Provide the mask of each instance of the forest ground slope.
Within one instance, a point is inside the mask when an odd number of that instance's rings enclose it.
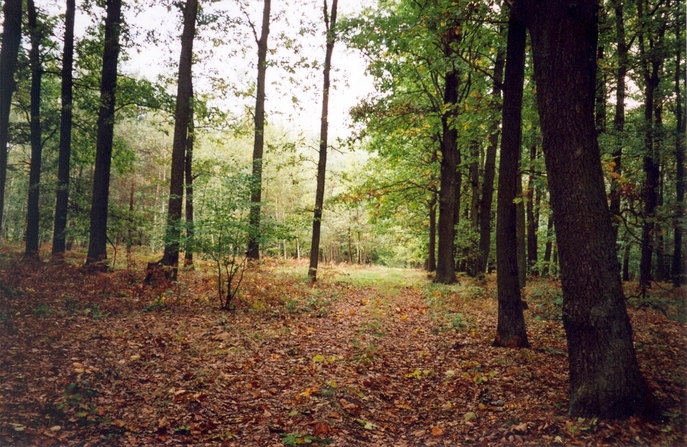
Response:
[[[687,376],[684,292],[655,286],[648,299],[628,298],[640,365],[665,413],[663,422],[603,421],[567,417],[567,359],[565,338],[560,319],[560,287],[554,280],[532,280],[524,293],[529,305],[526,316],[532,349],[515,350],[491,347],[496,327],[495,278],[479,281],[463,278],[458,286],[433,285],[423,272],[413,270],[351,267],[324,267],[315,286],[305,280],[306,263],[267,260],[249,269],[233,311],[218,311],[211,271],[181,272],[179,283],[145,286],[143,268],[92,274],[74,264],[24,263],[16,252],[5,252],[0,259],[0,445],[180,445],[275,446],[303,444],[345,446],[542,445],[685,445],[685,385]]]

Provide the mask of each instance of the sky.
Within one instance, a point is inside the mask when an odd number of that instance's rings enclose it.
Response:
[[[218,92],[209,75],[214,73],[228,83],[243,89],[256,79],[257,48],[248,25],[238,25],[232,30],[223,33],[201,27],[194,49],[202,55],[194,66],[194,87],[197,91]],[[135,31],[136,46],[128,51],[129,60],[123,64],[122,71],[153,79],[162,74],[172,75],[176,67],[180,46],[178,25],[181,14],[175,10],[169,12],[165,6],[154,6],[134,15],[129,10],[127,19]],[[269,121],[296,130],[315,135],[319,132],[322,94],[322,70],[301,70],[293,76],[301,80],[301,85],[294,85],[288,82],[289,73],[278,67],[269,67],[267,71],[266,106]],[[348,112],[360,99],[373,91],[372,79],[365,74],[365,63],[362,57],[339,44],[335,46],[332,63],[333,69],[329,108],[330,136],[344,138],[347,134]],[[318,32],[309,36],[300,36],[302,47],[298,56],[324,62],[324,41],[321,3],[310,0],[272,0],[272,22],[268,47],[273,51],[272,60],[294,57],[293,52],[282,45],[278,35],[284,33],[298,37],[295,31],[302,19],[318,25]],[[254,98],[237,98],[231,94],[217,94],[217,103],[238,113],[244,113],[241,109],[254,106]],[[259,34],[263,1],[248,0],[248,13]],[[230,10],[230,15],[246,18],[235,1],[219,1],[205,8],[209,12],[210,8]],[[366,2],[352,2],[343,0],[340,5],[339,15],[352,13]],[[155,45],[145,43],[143,38],[151,29],[169,43]],[[295,108],[294,98],[298,99],[299,108]]]

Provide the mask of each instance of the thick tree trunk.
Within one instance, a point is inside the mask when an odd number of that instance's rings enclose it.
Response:
[[[491,235],[492,207],[494,186],[496,154],[499,140],[499,129],[501,121],[501,114],[499,109],[495,114],[499,118],[495,118],[490,129],[489,142],[487,149],[485,158],[484,171],[480,203],[480,235],[479,246],[480,254],[478,268],[479,272],[484,273],[487,269],[491,245]],[[501,97],[504,63],[505,65],[505,53],[500,49],[497,53],[494,69],[494,83],[492,92],[495,102],[500,102]]]
[[[198,0],[187,0],[184,9],[184,23],[181,41],[181,46],[175,115],[175,121],[172,154],[172,163],[170,183],[170,193],[168,205],[167,225],[165,237],[165,247],[161,264],[171,268],[169,278],[176,279],[179,257],[180,224],[182,212],[182,202],[184,190],[185,159],[192,90],[192,59],[198,4]]]
[[[33,0],[27,0],[28,20],[31,45],[29,56],[31,75],[30,131],[31,153],[31,160],[29,178],[29,185],[27,209],[27,220],[25,253],[27,257],[39,257],[40,212],[39,207],[42,152],[41,111],[41,89],[42,69],[40,59],[40,43],[41,37],[37,21],[37,11]]]
[[[193,92],[193,87],[191,87],[191,104],[189,110],[188,131],[187,135],[185,161],[185,194],[186,198],[185,203],[186,239],[187,240],[184,257],[184,267],[193,268],[194,209],[193,180],[193,165],[194,135],[195,130],[194,119]]]
[[[9,127],[9,118],[11,106],[11,100],[16,84],[14,78],[17,64],[18,52],[21,39],[22,0],[4,0],[4,18],[2,38],[2,45],[0,51],[0,229],[3,228],[5,185],[6,187],[8,157]]]
[[[681,54],[683,49],[683,45],[678,45],[676,52],[675,86],[676,120],[675,142],[676,174],[676,195],[678,216],[685,216],[685,206],[684,202],[685,188],[685,151],[684,140],[685,124],[681,90],[680,85],[682,70],[681,65]],[[674,242],[671,273],[672,277],[673,287],[679,287],[686,282],[687,278],[685,274],[685,262],[683,250],[683,227],[679,221],[674,225]],[[682,23],[676,24],[676,41],[681,42],[681,37]]]
[[[94,178],[90,219],[90,236],[86,264],[95,264],[104,262],[107,258],[107,225],[110,177],[115,111],[115,102],[117,79],[117,69],[120,46],[119,41],[122,0],[106,0],[105,38],[100,95]]]
[[[566,332],[570,373],[570,397],[569,412],[572,416],[614,418],[651,412],[654,408],[649,389],[639,369],[632,340],[632,330],[626,309],[619,273],[619,265],[605,190],[594,119],[594,104],[596,76],[597,4],[594,0],[553,0],[543,3],[532,0],[519,0],[516,4],[517,12],[527,20],[531,36],[537,96],[552,207],[560,260],[563,295],[563,321]]]
[[[259,259],[260,216],[261,212],[261,198],[265,118],[265,85],[266,79],[268,39],[269,33],[271,0],[264,0],[261,34],[259,39],[254,35],[258,48],[258,70],[256,92],[256,101],[254,121],[255,126],[254,133],[253,162],[252,168],[253,182],[251,195],[250,226],[251,230],[247,250],[247,257],[255,260]]]
[[[529,347],[523,312],[524,304],[521,299],[516,238],[516,205],[513,201],[516,197],[517,185],[520,181],[519,162],[522,133],[521,122],[525,59],[526,31],[524,24],[515,16],[512,12],[509,19],[506,58],[503,111],[503,128],[499,168],[496,241],[497,270],[498,318],[496,335],[493,345],[511,347]]]
[[[441,116],[442,128],[440,174],[439,207],[437,267],[436,271],[435,282],[445,284],[451,284],[456,281],[455,248],[455,227],[458,222],[459,213],[460,175],[458,168],[460,161],[460,155],[457,145],[457,139],[458,133],[453,122],[457,113],[456,108],[458,100],[458,90],[460,79],[455,67],[451,67],[444,77],[444,93],[443,102],[445,110]],[[449,60],[454,53],[453,45],[460,43],[461,35],[457,23],[456,30],[448,32],[448,36],[444,46],[444,56]]]
[[[52,254],[63,257],[65,250],[65,232],[67,224],[67,213],[70,182],[71,137],[72,121],[73,54],[74,48],[75,0],[66,0],[65,25],[61,89],[61,106],[59,152],[55,211]]]
[[[333,0],[330,13],[328,9],[327,0],[324,0],[324,14],[326,30],[326,50],[323,74],[323,98],[321,116],[320,138],[316,193],[313,222],[311,248],[308,275],[311,281],[316,281],[319,260],[321,228],[321,223],[323,212],[328,139],[328,113],[330,80],[331,62],[336,36],[336,24],[338,0]]]

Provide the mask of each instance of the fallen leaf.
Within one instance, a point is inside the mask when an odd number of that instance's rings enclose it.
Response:
[[[431,428],[431,432],[433,436],[440,436],[444,434],[444,430],[440,427],[435,426]]]

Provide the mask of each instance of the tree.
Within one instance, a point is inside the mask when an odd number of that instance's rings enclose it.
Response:
[[[456,281],[455,250],[455,228],[459,220],[461,179],[458,169],[460,162],[460,154],[457,144],[458,133],[455,123],[459,93],[460,77],[453,59],[455,55],[455,48],[460,43],[462,35],[460,24],[456,21],[450,23],[442,43],[443,54],[447,60],[448,67],[444,77],[443,112],[441,116],[441,141],[440,148],[442,156],[440,163],[441,168],[439,196],[438,249],[435,282],[445,284],[451,284]]]
[[[62,65],[61,106],[59,151],[56,198],[52,255],[63,255],[65,250],[65,233],[67,222],[67,209],[69,196],[70,178],[70,167],[72,131],[72,118],[73,114],[72,107],[73,69],[75,0],[66,0],[64,43]]]
[[[105,38],[102,63],[99,112],[98,117],[96,149],[96,155],[90,218],[89,246],[87,256],[86,265],[102,264],[107,258],[107,224],[109,197],[110,175],[114,130],[115,106],[115,99],[117,84],[117,70],[120,47],[119,38],[120,33],[122,0],[106,0]]]
[[[332,0],[331,12],[329,10],[327,0],[323,0],[323,6],[324,20],[326,36],[326,49],[323,73],[323,92],[320,133],[316,194],[312,230],[311,250],[308,274],[311,281],[316,281],[319,258],[319,251],[322,215],[323,215],[325,181],[328,144],[328,113],[330,80],[331,62],[336,36],[336,25],[338,0]]]
[[[505,73],[503,112],[503,127],[499,168],[496,241],[498,310],[497,331],[494,346],[529,347],[523,313],[524,304],[521,299],[516,237],[516,205],[517,183],[520,182],[519,165],[522,136],[522,105],[525,59],[526,31],[524,24],[512,12],[509,17]]]
[[[486,153],[484,168],[484,176],[482,186],[479,211],[480,219],[480,228],[479,257],[477,269],[478,273],[484,273],[487,267],[491,245],[491,236],[492,208],[497,146],[498,148],[499,137],[500,117],[493,121],[489,137],[489,144]],[[497,102],[501,100],[503,73],[505,62],[505,55],[503,50],[499,50],[497,54],[494,69],[492,95]]]
[[[170,277],[175,280],[177,271],[179,258],[179,244],[181,232],[180,225],[184,187],[185,161],[185,155],[190,113],[190,103],[192,92],[192,59],[198,4],[198,0],[187,0],[185,6],[183,14],[184,20],[181,42],[181,52],[179,66],[172,157],[172,164],[170,182],[170,193],[168,205],[167,224],[165,235],[165,247],[161,265],[172,268]]]
[[[189,112],[188,127],[185,158],[185,190],[186,198],[185,205],[186,237],[188,242],[184,254],[184,263],[185,267],[193,267],[193,246],[194,224],[194,206],[193,181],[194,177],[193,172],[193,154],[195,138],[194,105],[193,85],[191,87],[191,104]]]
[[[259,259],[260,252],[258,239],[260,232],[260,222],[262,182],[264,136],[265,118],[265,87],[267,64],[267,45],[269,33],[271,0],[264,0],[261,34],[259,38],[255,29],[250,21],[256,43],[258,47],[257,82],[255,112],[254,120],[255,128],[252,171],[254,179],[251,201],[253,205],[251,209],[250,219],[252,231],[249,239],[247,252],[250,259]]]
[[[570,374],[570,397],[569,412],[572,416],[613,418],[652,412],[654,408],[649,389],[639,369],[632,339],[632,330],[625,305],[612,226],[607,204],[594,118],[596,74],[597,4],[594,0],[554,0],[544,3],[533,0],[517,0],[514,9],[530,29],[538,105],[553,216],[559,253],[563,294],[563,321],[567,337]]]
[[[29,54],[31,77],[30,131],[31,155],[27,212],[26,244],[25,252],[28,257],[38,257],[39,247],[39,226],[40,221],[39,202],[42,154],[41,109],[41,91],[42,69],[40,58],[40,44],[42,32],[39,27],[36,8],[33,0],[28,0],[27,5],[29,30],[31,46]]]
[[[4,198],[7,173],[9,131],[9,119],[12,95],[16,86],[14,75],[16,70],[19,47],[21,39],[21,28],[22,0],[5,0],[3,9],[4,15],[4,20],[2,38],[2,47],[0,51],[0,229],[2,228],[5,204]]]
[[[680,44],[676,46],[674,87],[675,91],[675,116],[676,125],[675,138],[675,157],[677,165],[676,172],[676,195],[678,216],[685,217],[685,152],[684,141],[685,123],[680,83],[682,70],[681,65],[682,40],[681,39],[682,21],[675,20],[677,22],[675,27],[677,40]],[[674,287],[680,287],[680,285],[685,283],[686,278],[685,271],[685,263],[683,251],[683,227],[682,222],[678,220],[674,230],[674,244],[672,264],[672,280]]]

